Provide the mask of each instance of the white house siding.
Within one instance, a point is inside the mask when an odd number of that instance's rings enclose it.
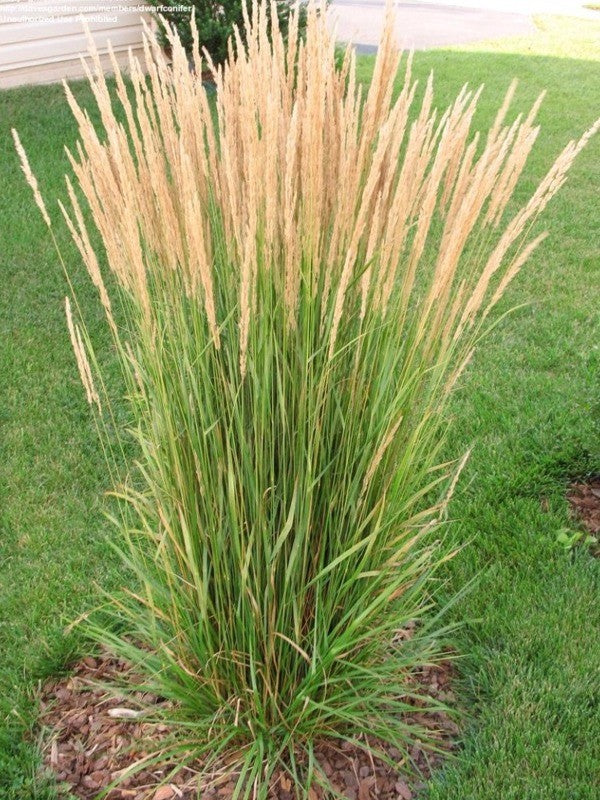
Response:
[[[142,22],[139,7],[143,3],[130,0],[16,0],[0,0],[0,89],[25,84],[46,83],[83,77],[84,73],[79,56],[87,52],[87,42],[81,17],[85,17],[105,65],[109,70],[110,62],[107,53],[107,41],[111,44],[120,65],[127,64],[129,48],[137,55],[141,55]]]

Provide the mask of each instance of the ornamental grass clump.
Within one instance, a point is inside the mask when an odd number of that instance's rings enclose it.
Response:
[[[68,207],[60,206],[104,308],[124,377],[129,418],[115,461],[122,472],[124,455],[137,451],[116,494],[123,503],[115,537],[131,581],[124,592],[108,603],[114,622],[91,627],[94,635],[133,666],[159,700],[147,717],[174,723],[175,734],[150,759],[200,760],[207,771],[223,764],[236,775],[236,791],[264,797],[274,769],[288,769],[301,793],[323,780],[314,744],[342,737],[377,752],[379,742],[390,742],[406,755],[420,732],[403,721],[414,691],[413,670],[440,659],[445,637],[435,607],[438,566],[451,555],[442,535],[446,505],[464,460],[441,464],[449,398],[498,299],[545,234],[530,234],[533,223],[562,184],[575,157],[594,130],[566,146],[525,205],[508,205],[540,128],[534,122],[539,105],[507,122],[514,84],[485,134],[470,132],[480,91],[463,88],[446,112],[434,109],[432,78],[418,94],[408,57],[396,92],[401,56],[394,43],[390,12],[368,88],[357,83],[354,51],[348,48],[341,67],[322,13],[308,5],[305,36],[298,37],[298,11],[291,16],[286,45],[264,2],[253,5],[223,67],[214,67],[215,105],[175,35],[171,35],[171,65],[148,32],[145,40],[147,76],[134,57],[128,85],[115,62],[116,91],[108,87],[95,51],[89,80],[100,111],[99,131],[65,85],[81,138],[69,156],[78,189],[67,179]],[[109,397],[76,303],[67,301],[68,325],[82,381],[107,443],[114,443],[119,398]],[[24,170],[49,223],[43,201],[23,153]],[[202,61],[196,36],[194,64]],[[87,215],[98,231],[88,234]]]

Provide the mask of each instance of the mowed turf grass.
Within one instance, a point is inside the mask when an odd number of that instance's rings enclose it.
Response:
[[[600,563],[582,550],[566,555],[555,542],[560,529],[571,524],[563,494],[569,479],[600,471],[600,136],[583,152],[560,195],[545,212],[544,225],[552,232],[497,309],[496,319],[511,307],[527,303],[507,317],[480,348],[454,402],[454,432],[449,443],[449,456],[475,445],[452,504],[449,537],[467,545],[448,569],[448,595],[474,579],[472,588],[450,613],[467,623],[456,640],[463,657],[456,691],[467,714],[459,757],[431,780],[424,794],[434,800],[593,800],[600,784]],[[74,143],[75,129],[60,86],[17,89],[0,93],[0,705],[0,799],[55,798],[53,786],[39,777],[33,693],[39,680],[64,667],[79,641],[76,633],[64,633],[70,622],[100,602],[100,587],[109,590],[126,580],[105,540],[111,528],[102,516],[102,493],[109,487],[101,452],[77,376],[64,321],[63,302],[66,286],[53,247],[20,174],[9,127],[17,127],[47,199],[62,193],[62,175],[68,167],[62,146]],[[543,129],[517,196],[525,199],[560,149],[600,115],[600,24],[587,21],[562,23],[546,19],[539,38],[492,45],[480,52],[440,51],[416,54],[416,71],[421,79],[435,69],[437,104],[445,107],[465,82],[486,84],[475,125],[487,126],[513,76],[521,80],[513,108],[524,111],[544,87],[549,93],[538,117]],[[109,345],[101,316],[58,214],[53,213],[54,227],[88,316],[94,341]],[[373,59],[360,60],[361,77],[368,81]],[[89,90],[77,84],[77,97],[89,102]]]

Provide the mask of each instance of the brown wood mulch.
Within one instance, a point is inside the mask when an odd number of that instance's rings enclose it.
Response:
[[[96,684],[116,682],[128,672],[127,665],[109,655],[88,657],[77,663],[70,676],[52,680],[44,686],[40,698],[45,767],[54,775],[62,792],[86,800],[92,800],[115,780],[121,772],[145,755],[153,742],[159,747],[160,739],[169,731],[165,726],[145,724],[128,706],[125,698],[115,697]],[[440,752],[434,752],[417,741],[410,751],[410,764],[402,760],[400,752],[389,746],[383,746],[387,754],[397,764],[394,768],[347,742],[322,744],[316,750],[317,760],[332,786],[349,800],[414,800],[432,771],[455,746],[458,729],[454,721],[445,713],[424,713],[415,701],[415,710],[402,721],[413,721],[427,729]],[[109,800],[226,800],[231,797],[235,784],[227,771],[203,782],[198,792],[200,767],[191,766],[170,777],[169,766],[149,766],[123,781],[104,796]],[[451,704],[454,699],[451,686],[453,668],[449,661],[438,666],[425,668],[415,677],[422,691],[445,703]],[[283,772],[275,775],[270,792],[270,800],[292,800],[295,796],[290,779]],[[324,792],[318,787],[310,790],[311,800],[322,800]],[[141,695],[137,699],[147,703],[157,702],[156,698]]]
[[[584,482],[578,482],[571,484],[567,494],[567,498],[573,513],[581,522],[586,530],[600,543],[600,477],[596,477]],[[600,546],[594,546],[590,549],[596,556],[600,556]]]

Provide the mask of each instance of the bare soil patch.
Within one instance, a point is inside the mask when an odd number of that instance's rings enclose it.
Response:
[[[166,726],[151,724],[133,716],[122,718],[127,700],[114,697],[97,684],[118,683],[129,670],[128,665],[107,655],[88,657],[77,663],[70,676],[50,681],[43,688],[41,696],[41,723],[44,734],[44,764],[55,776],[61,788],[84,800],[91,800],[112,783],[122,771],[159,745],[160,739],[168,733]],[[384,750],[397,766],[393,768],[347,742],[322,744],[316,752],[319,763],[333,786],[350,800],[414,800],[432,771],[455,746],[458,727],[446,713],[424,713],[416,701],[414,710],[402,722],[413,721],[427,728],[439,751],[435,752],[418,742],[411,750],[409,764],[402,760],[400,752],[388,746]],[[198,793],[200,764],[185,769],[169,779],[170,766],[151,766],[124,780],[106,795],[107,800],[209,800],[229,800],[235,784],[226,773],[202,784]],[[424,668],[415,678],[423,692],[445,703],[452,703],[452,667],[449,661],[439,666]],[[282,773],[275,775],[270,794],[271,800],[294,800],[293,788],[288,777]],[[323,792],[316,787],[311,800],[320,800]],[[157,698],[147,696],[138,698],[146,702],[158,702]]]
[[[590,535],[600,540],[600,475],[585,482],[578,482],[571,484],[567,494],[567,498],[573,513],[581,522]],[[600,546],[592,546],[592,551],[596,556],[600,556]]]

